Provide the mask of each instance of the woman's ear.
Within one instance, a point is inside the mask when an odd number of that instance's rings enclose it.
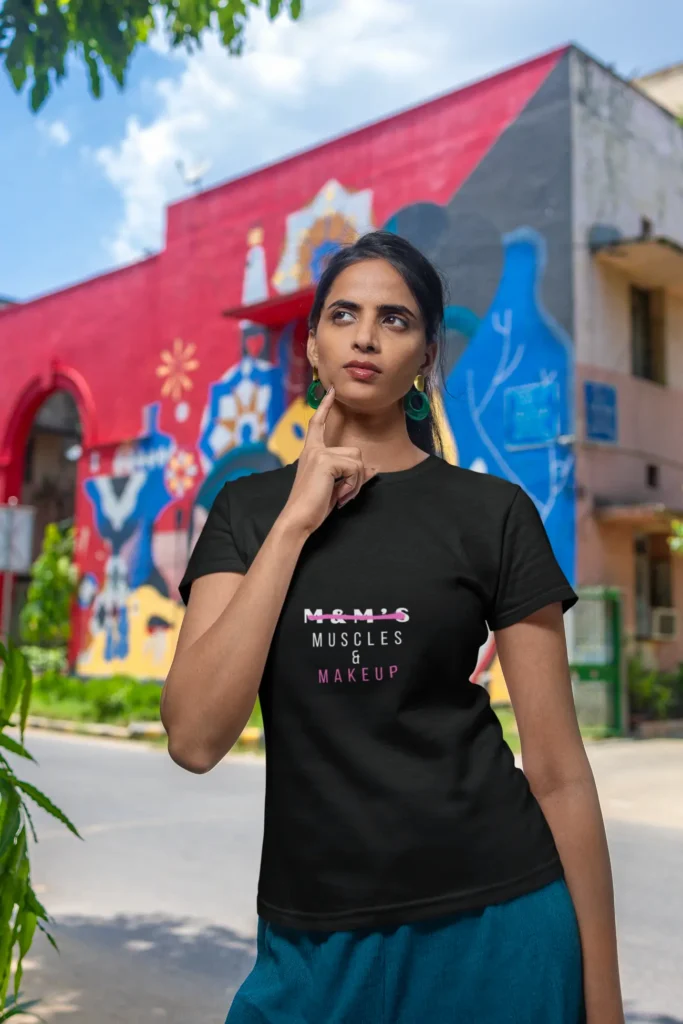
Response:
[[[307,355],[309,363],[313,366],[317,366],[318,362],[318,349],[316,337],[313,331],[309,331],[307,342]]]
[[[426,345],[425,356],[420,368],[423,375],[425,375],[431,371],[435,363],[438,349],[437,343],[433,342]]]

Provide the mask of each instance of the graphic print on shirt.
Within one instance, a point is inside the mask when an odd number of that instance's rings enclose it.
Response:
[[[400,670],[396,650],[403,642],[403,631],[399,626],[410,621],[409,609],[402,607],[392,610],[383,607],[379,610],[354,608],[351,612],[336,607],[330,613],[321,608],[304,608],[304,622],[311,627],[311,643],[313,650],[320,652],[317,682],[321,684],[378,682],[395,679]],[[382,655],[380,664],[368,664],[378,652]]]

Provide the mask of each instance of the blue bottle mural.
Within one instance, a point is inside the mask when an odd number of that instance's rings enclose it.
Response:
[[[564,439],[573,433],[572,366],[572,340],[542,307],[538,293],[545,262],[545,244],[539,233],[524,227],[504,236],[504,269],[493,302],[446,381],[444,404],[457,444],[460,465],[504,477],[522,486],[537,505],[559,562],[570,580],[574,579],[574,530],[573,451]]]

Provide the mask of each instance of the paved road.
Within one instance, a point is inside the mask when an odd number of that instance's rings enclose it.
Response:
[[[34,880],[56,921],[61,957],[40,941],[32,951],[25,982],[26,993],[43,998],[42,1017],[67,1024],[150,1024],[221,1024],[236,988],[249,969],[254,956],[255,890],[260,849],[264,775],[261,761],[229,758],[208,776],[194,777],[180,771],[163,752],[136,745],[34,734],[28,743],[42,765],[23,774],[41,784],[78,824],[86,840],[81,844],[44,815],[36,816],[41,840],[35,851]],[[614,743],[591,750],[608,824],[616,881],[622,965],[629,1022],[633,1024],[683,1024],[683,800],[683,743]]]

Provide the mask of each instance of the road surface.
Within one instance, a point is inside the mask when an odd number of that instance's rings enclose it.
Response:
[[[24,987],[27,995],[41,997],[43,1019],[71,1024],[150,1024],[222,1024],[235,989],[249,970],[254,957],[255,895],[262,830],[264,770],[260,758],[229,758],[209,775],[197,778],[179,770],[161,750],[133,744],[33,733],[27,742],[41,764],[22,773],[43,788],[76,822],[86,840],[81,843],[45,815],[35,815],[41,841],[34,851],[34,883],[56,922],[59,958],[42,939],[36,943],[28,961]],[[615,875],[624,991],[629,1024],[683,1024],[683,741],[636,743],[613,741],[590,748],[607,822]]]

